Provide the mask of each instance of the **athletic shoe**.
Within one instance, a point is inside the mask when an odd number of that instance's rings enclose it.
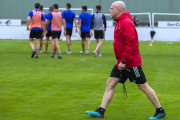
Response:
[[[38,58],[38,55],[36,55],[35,58]]]
[[[84,54],[85,54],[85,51],[82,51],[79,53]]]
[[[60,55],[59,54],[58,59],[62,59],[62,56]]]
[[[94,49],[93,53],[95,56],[96,58],[97,56],[97,51],[95,50]]]
[[[91,53],[88,51],[85,53],[88,55]]]
[[[166,117],[166,112],[164,111],[163,113],[157,112],[156,112],[154,116],[149,118],[150,119],[160,119]]]
[[[71,51],[67,50],[67,54],[71,54]]]
[[[42,53],[41,49],[40,51],[39,49],[39,53]]]
[[[100,58],[102,55],[101,53],[98,54]]]
[[[95,110],[97,111],[86,111],[86,113],[92,117],[100,118],[104,118],[104,114],[100,114],[99,109]]]
[[[45,49],[44,53],[48,53],[47,49],[46,51]]]
[[[54,54],[51,54],[51,58],[54,58]]]
[[[54,54],[54,51],[50,52],[53,54]]]
[[[32,59],[36,53],[36,51],[33,51],[31,57]]]

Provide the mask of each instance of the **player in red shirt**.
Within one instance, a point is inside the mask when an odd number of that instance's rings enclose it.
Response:
[[[156,108],[156,112],[154,116],[148,119],[159,119],[167,116],[164,110],[161,106],[158,100],[155,92],[148,84],[146,80],[145,76],[141,67],[141,57],[139,51],[138,35],[135,27],[133,23],[133,20],[129,12],[125,12],[125,7],[126,9],[124,2],[120,1],[117,1],[112,4],[110,9],[109,11],[111,15],[111,18],[116,21],[116,23],[114,31],[114,41],[113,46],[114,44],[114,50],[117,61],[116,65],[114,67],[111,72],[111,74],[108,80],[106,85],[106,89],[102,100],[101,106],[95,111],[86,111],[87,114],[91,116],[99,118],[103,118],[105,110],[112,99],[114,94],[115,87],[119,82],[124,84],[127,79],[129,78],[130,82],[135,82],[139,88],[141,90],[144,92],[155,107]]]

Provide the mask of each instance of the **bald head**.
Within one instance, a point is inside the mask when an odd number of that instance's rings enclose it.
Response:
[[[116,18],[123,14],[125,12],[126,8],[126,7],[123,1],[115,1],[117,2],[113,2],[110,8],[109,13],[111,14],[111,18],[115,19]]]
[[[118,9],[120,9],[125,12],[126,8],[125,3],[122,1],[116,1],[113,3],[111,4]]]

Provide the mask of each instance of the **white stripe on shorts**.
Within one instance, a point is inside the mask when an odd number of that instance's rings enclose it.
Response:
[[[140,77],[139,71],[138,71],[137,67],[133,67],[134,73],[135,71],[136,78]]]

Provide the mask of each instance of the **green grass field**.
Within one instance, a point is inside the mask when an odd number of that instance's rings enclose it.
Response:
[[[43,53],[39,54],[39,58],[37,59],[30,57],[32,51],[29,45],[29,41],[11,40],[0,40],[0,120],[96,120],[85,113],[85,111],[90,110],[92,111],[99,107],[102,99],[106,84],[106,82],[116,61],[113,50],[113,41],[105,41],[101,47],[102,57],[95,58],[92,52],[95,48],[95,41],[91,41],[90,55],[84,55],[80,54],[81,48],[81,41],[72,41],[72,54],[67,55],[66,53],[67,49],[66,42],[59,41],[63,59],[57,59],[57,54],[54,59],[50,57],[51,45],[50,45],[48,54]],[[154,42],[152,47],[149,46],[149,42],[140,42],[140,51],[142,58],[142,66],[148,82],[152,88],[156,91],[159,101],[166,111],[167,117],[163,120],[180,120],[180,89],[179,84],[180,80],[179,76],[180,64],[180,42],[175,42],[171,45],[167,45],[166,42]],[[154,115],[155,109],[143,92],[139,90],[135,83],[130,83],[128,80],[125,85],[128,93],[128,98],[126,101],[123,97],[123,93],[122,84],[117,84],[114,97],[106,110],[104,120],[146,120],[153,115]],[[42,49],[44,52],[44,44]]]

